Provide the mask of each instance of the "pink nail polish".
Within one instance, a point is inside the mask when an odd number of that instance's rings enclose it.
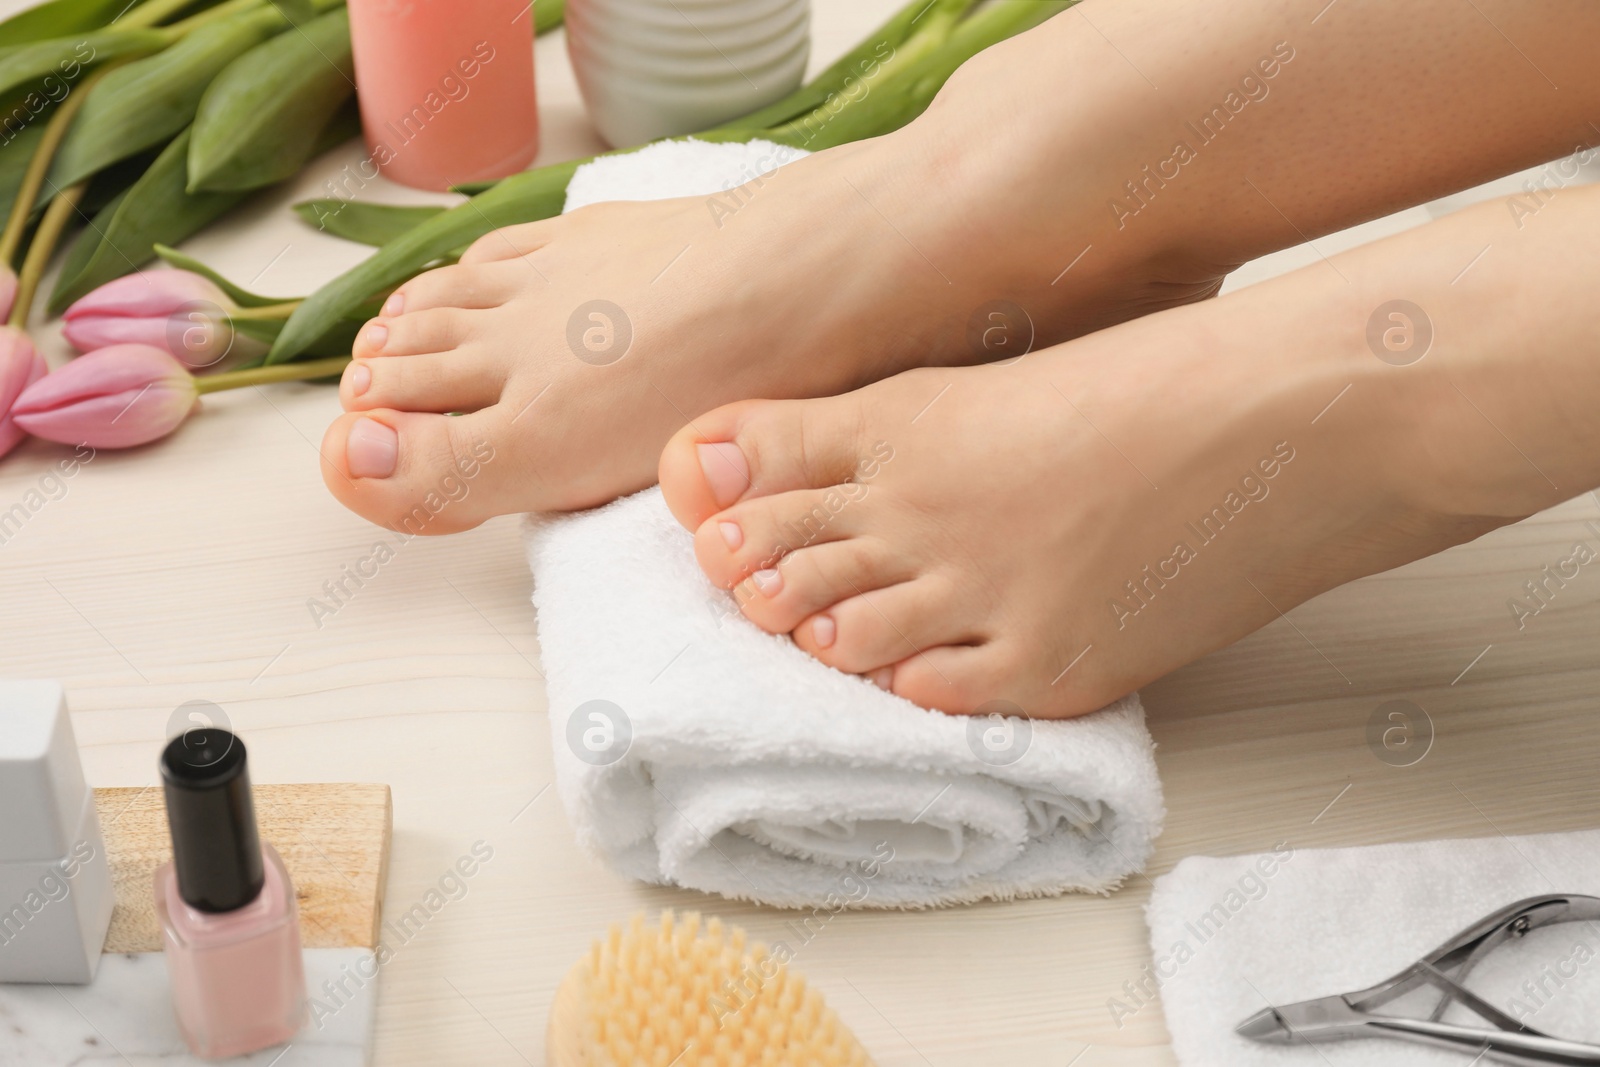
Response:
[[[226,729],[191,729],[168,743],[160,761],[174,859],[155,870],[155,912],[160,925],[178,1025],[190,1049],[199,1057],[218,1058],[244,1054],[290,1041],[305,1021],[307,1002],[296,898],[287,870],[271,845],[259,840],[243,743]]]
[[[725,544],[730,551],[737,551],[742,545],[744,540],[741,527],[736,523],[730,522],[718,522],[719,532]]]
[[[819,648],[826,648],[831,647],[836,638],[837,629],[835,621],[831,616],[824,614],[814,617],[812,624],[812,635],[815,645]]]
[[[748,463],[736,444],[724,443],[704,443],[697,445],[698,458],[717,507],[726,507],[738,500],[750,485]]]
[[[346,378],[351,396],[362,396],[370,386],[372,378],[372,374],[369,367],[358,361],[350,364],[346,373]]]
[[[375,352],[380,351],[383,347],[387,339],[389,332],[387,325],[375,322],[370,322],[363,328],[361,340],[365,348]]]
[[[768,568],[755,571],[750,578],[757,588],[767,597],[773,597],[783,588],[782,576],[776,568]]]
[[[384,478],[393,474],[397,466],[398,450],[398,436],[395,430],[372,418],[361,418],[352,427],[348,435],[346,447],[349,472],[352,477]]]
[[[398,290],[389,295],[382,307],[380,313],[384,317],[394,317],[403,313],[405,305],[405,296],[403,292]]]

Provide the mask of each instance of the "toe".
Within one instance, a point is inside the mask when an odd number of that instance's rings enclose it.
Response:
[[[484,350],[475,346],[451,352],[426,354],[390,359],[355,359],[346,369],[340,382],[340,399],[346,411],[364,411],[381,408],[440,413],[477,410],[499,401],[506,375],[498,360],[489,357]]]
[[[497,514],[519,509],[513,460],[496,449],[505,441],[489,412],[457,417],[386,410],[343,415],[330,426],[321,448],[323,477],[329,489],[343,504],[374,523],[410,534],[439,534],[468,529]]]
[[[385,302],[381,313],[386,317],[394,317],[406,312],[416,312],[443,307],[478,309],[497,307],[514,297],[525,280],[525,271],[520,271],[515,264],[494,263],[474,265],[450,265],[426,272],[404,283]]]
[[[743,615],[770,633],[789,633],[804,620],[837,604],[909,578],[908,570],[883,541],[869,538],[849,538],[806,548],[785,556],[773,566],[756,570],[732,588],[732,594]]]
[[[485,312],[451,307],[442,307],[390,317],[374,318],[363,326],[354,343],[353,354],[359,358],[415,355],[419,353],[446,352],[473,338],[481,328]]]
[[[559,222],[560,217],[495,229],[477,239],[460,258],[460,263],[468,266],[515,259],[529,254],[545,246],[550,241]]]
[[[863,486],[848,484],[817,490],[802,490],[749,499],[709,518],[695,531],[696,556],[708,576],[718,585],[728,589],[757,569],[773,567],[785,556],[806,547],[840,540],[857,532],[861,510],[851,506],[867,492]]]
[[[892,450],[886,442],[863,442],[859,407],[853,394],[822,400],[786,401],[748,401],[722,407],[699,417],[673,437],[660,457],[659,480],[673,514],[689,529],[697,529],[707,518],[743,499],[809,488],[819,488],[870,479]]]
[[[1016,700],[1013,684],[1017,673],[994,643],[974,645],[945,645],[926,648],[920,654],[908,657],[888,668],[882,668],[883,675],[877,681],[884,687],[922,707],[954,714],[971,714],[998,700],[1011,701],[1031,715],[1037,711]]]
[[[797,644],[822,662],[849,673],[866,674],[920,655],[934,647],[972,643],[980,637],[965,626],[946,582],[936,576],[927,575],[844,599],[798,625],[792,633]]]

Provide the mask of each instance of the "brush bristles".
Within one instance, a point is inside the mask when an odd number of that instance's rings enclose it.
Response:
[[[689,912],[680,918],[666,910],[657,925],[646,928],[642,916],[635,916],[626,929],[616,925],[567,976],[571,994],[582,1003],[578,1018],[567,1020],[581,1029],[577,1062],[594,1067],[870,1067],[866,1053],[815,991],[761,943],[747,949],[744,931]]]

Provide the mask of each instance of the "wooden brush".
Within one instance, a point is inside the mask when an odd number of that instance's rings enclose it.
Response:
[[[550,1067],[870,1067],[871,1061],[854,1036],[799,975],[789,971],[787,949],[772,952],[759,943],[747,950],[744,930],[689,912],[680,917],[664,910],[658,925],[647,927],[641,914],[634,917],[625,931],[618,925],[572,968],[559,987],[550,1014],[547,1051]]]

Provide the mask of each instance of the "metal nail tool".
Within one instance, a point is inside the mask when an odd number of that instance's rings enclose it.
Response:
[[[1600,1067],[1600,1045],[1560,1039],[1526,1026],[1461,985],[1474,966],[1499,945],[1519,939],[1533,929],[1557,923],[1600,921],[1600,897],[1566,894],[1530,897],[1491,914],[1388,980],[1363,990],[1264,1009],[1240,1023],[1235,1032],[1261,1042],[1285,1044],[1368,1037],[1394,1038],[1462,1052],[1467,1059],[1528,1067]],[[1437,988],[1441,999],[1425,1019],[1374,1014],[1375,1010],[1427,984]],[[1441,1021],[1453,1003],[1474,1013],[1490,1026],[1464,1026]]]

